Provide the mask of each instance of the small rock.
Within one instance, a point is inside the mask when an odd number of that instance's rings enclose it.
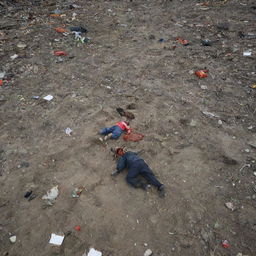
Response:
[[[197,123],[196,121],[192,119],[189,125],[193,127],[195,127]]]
[[[256,176],[256,172],[253,172],[253,175]]]
[[[148,256],[152,255],[153,251],[152,253],[152,250],[148,249],[144,252],[144,256]]]
[[[229,29],[229,23],[225,22],[221,23],[219,23],[218,22],[217,27],[219,30],[223,30],[228,31]]]
[[[150,35],[149,38],[151,40],[155,39],[155,36],[154,35]]]
[[[254,200],[256,199],[256,194],[253,194],[252,197],[253,201]]]
[[[207,90],[207,86],[203,85],[201,87],[202,90]]]
[[[15,243],[16,241],[16,236],[14,235],[13,237],[12,235],[9,239],[11,243]]]
[[[250,150],[248,149],[243,150],[247,153],[250,153]]]
[[[211,46],[212,45],[210,40],[208,39],[203,39],[201,42],[203,46]]]
[[[28,46],[25,44],[20,42],[20,43],[17,44],[17,47],[23,49],[24,49]]]
[[[222,120],[218,120],[218,124],[221,125],[223,124]]]
[[[9,57],[13,60],[19,57],[17,56],[19,55],[15,54]]]
[[[136,104],[134,103],[130,103],[132,104],[127,105],[127,109],[133,110],[136,109]]]
[[[233,211],[235,210],[235,208],[232,202],[228,202],[224,204],[226,205],[225,206],[229,209]]]

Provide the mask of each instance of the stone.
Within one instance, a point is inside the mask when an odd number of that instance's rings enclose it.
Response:
[[[24,49],[28,46],[24,43],[21,42],[17,44],[17,47],[23,49]]]
[[[16,241],[16,236],[14,235],[13,237],[12,235],[9,239],[11,243],[15,243]]]
[[[148,256],[152,255],[153,251],[152,253],[152,250],[148,249],[144,252],[144,256]]]

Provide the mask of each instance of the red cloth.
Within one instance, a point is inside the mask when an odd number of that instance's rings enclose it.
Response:
[[[130,132],[130,129],[126,123],[127,122],[122,121],[120,123],[119,121],[116,125],[118,126],[124,131]]]

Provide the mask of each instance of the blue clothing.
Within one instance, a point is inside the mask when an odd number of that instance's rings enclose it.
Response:
[[[128,169],[128,173],[126,177],[126,181],[131,185],[134,187],[143,187],[143,183],[138,178],[139,174],[140,175],[144,178],[151,184],[157,187],[158,188],[163,185],[157,180],[157,179],[150,168],[149,167],[142,158],[141,158],[134,152],[127,152],[118,160],[117,167],[117,171],[120,172],[124,170],[126,168]]]
[[[114,139],[118,139],[121,135],[123,132],[123,131],[119,126],[115,125],[116,126],[113,126],[109,128],[104,128],[99,132],[103,135],[107,135],[111,133],[112,133],[112,134],[111,138]]]

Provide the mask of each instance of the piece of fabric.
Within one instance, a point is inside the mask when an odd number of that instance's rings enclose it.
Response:
[[[118,122],[116,125],[120,127],[123,131],[129,131],[130,129],[128,125],[127,125],[125,121],[120,121],[122,122]]]
[[[136,142],[142,140],[144,137],[145,136],[139,133],[133,133],[133,132],[129,134],[125,134],[123,137],[124,140],[127,141],[131,141]]]
[[[109,128],[104,128],[99,132],[103,135],[107,135],[111,133],[112,133],[112,134],[111,138],[114,139],[118,139],[121,135],[123,132],[123,131],[119,126],[115,125],[116,126],[113,126]]]

